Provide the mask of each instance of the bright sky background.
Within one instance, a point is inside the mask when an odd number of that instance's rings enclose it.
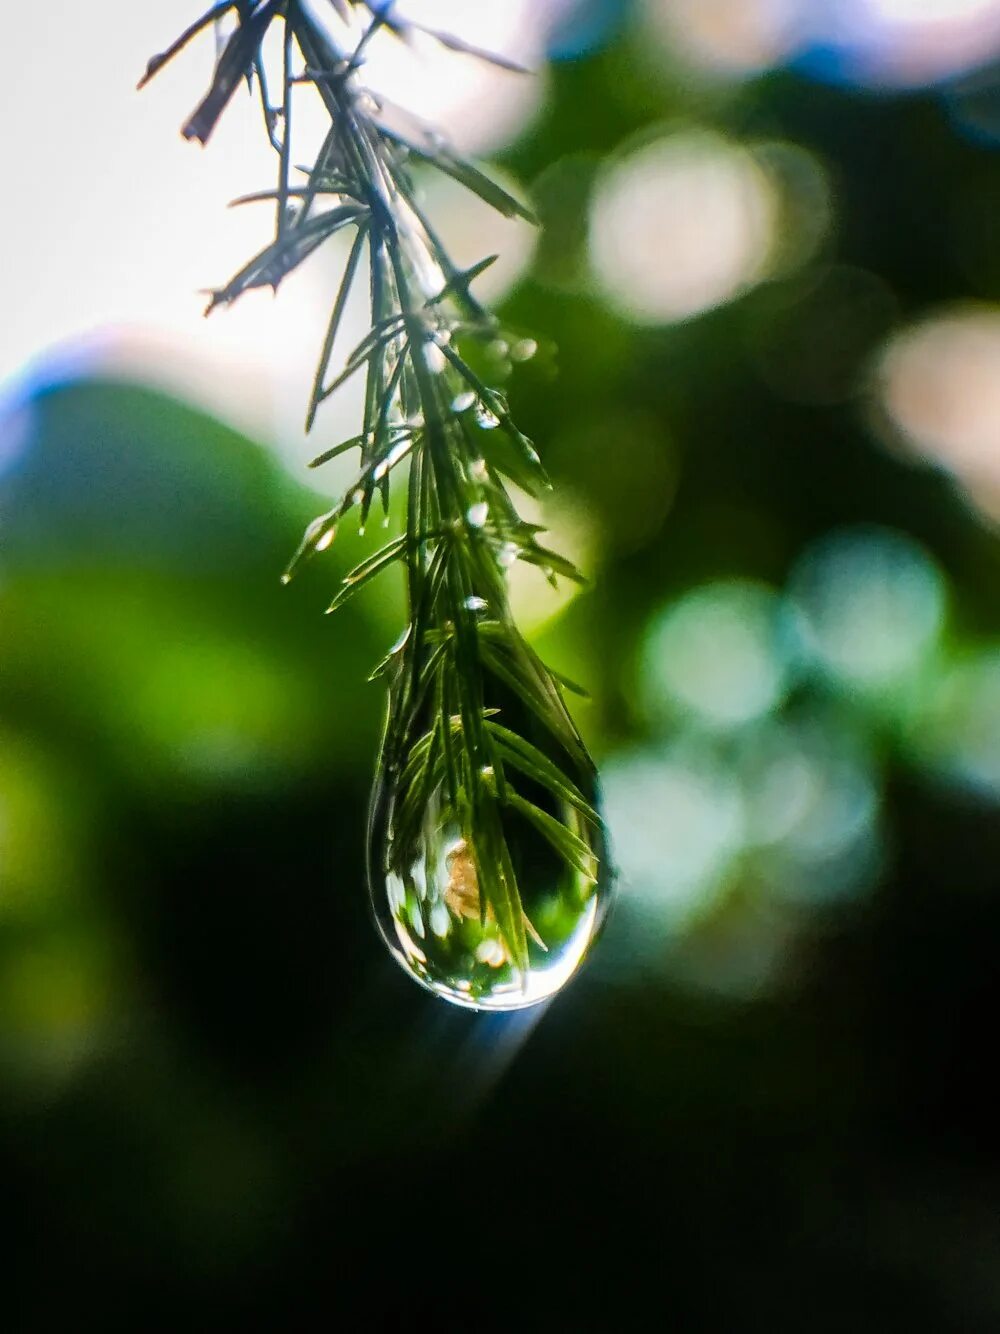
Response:
[[[221,285],[267,239],[271,216],[266,206],[227,211],[234,196],[274,184],[274,158],[264,141],[257,104],[238,94],[206,151],[182,140],[178,129],[207,87],[214,55],[209,32],[140,94],[134,87],[148,60],[203,10],[202,0],[102,0],[99,6],[19,4],[5,15],[0,53],[0,172],[7,200],[0,229],[0,286],[6,318],[0,323],[0,384],[19,378],[38,359],[86,358],[129,369],[195,400],[246,430],[272,437],[290,451],[289,464],[299,477],[308,449],[301,437],[301,420],[324,324],[337,279],[337,253],[320,256],[283,288],[279,301],[262,292],[204,321],[202,289]],[[544,95],[544,79],[521,78],[454,55],[425,53],[419,62],[389,41],[373,53],[372,79],[391,80],[395,98],[442,124],[465,150],[483,152],[516,134],[534,115]],[[526,0],[470,6],[461,0],[412,0],[401,9],[492,49],[538,65],[545,5]],[[508,254],[507,283],[530,254],[530,243],[506,222],[458,216],[458,258],[475,259],[502,246]],[[355,407],[347,398],[327,414],[329,430]]]

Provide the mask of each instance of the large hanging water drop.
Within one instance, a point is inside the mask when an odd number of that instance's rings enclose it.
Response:
[[[429,782],[414,790],[412,760],[381,772],[373,794],[369,832],[369,882],[376,922],[392,955],[417,982],[448,1001],[471,1009],[499,1011],[520,1009],[550,999],[574,975],[604,922],[613,884],[606,839],[596,811],[596,784],[592,774],[569,765],[565,754],[559,753],[560,793],[547,780],[552,774],[544,753],[528,743],[524,753],[537,761],[535,780],[509,766],[501,788],[486,773],[486,800],[474,817],[457,815],[444,783]]]

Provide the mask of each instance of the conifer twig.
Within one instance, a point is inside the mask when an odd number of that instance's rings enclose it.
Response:
[[[501,815],[511,809],[529,821],[565,861],[593,881],[598,873],[590,847],[539,805],[531,794],[543,791],[596,826],[600,818],[571,774],[589,774],[593,767],[562,699],[561,680],[541,662],[514,625],[507,594],[507,571],[515,559],[536,565],[550,577],[581,578],[570,562],[537,543],[537,528],[519,517],[507,484],[536,494],[550,485],[534,446],[515,424],[503,394],[476,374],[468,348],[496,337],[498,326],[469,288],[493,257],[463,272],[451,261],[418,202],[412,168],[423,163],[451,177],[506,216],[532,217],[526,206],[428,130],[404,121],[393,108],[364,90],[358,78],[367,45],[381,29],[404,38],[418,27],[395,16],[391,3],[327,0],[335,17],[349,25],[368,12],[354,48],[342,47],[301,0],[235,0],[213,6],[147,67],[144,84],[206,28],[225,17],[236,19],[207,93],[184,127],[184,135],[206,144],[240,83],[257,84],[278,163],[277,187],[236,202],[269,201],[276,207],[275,237],[210,298],[209,309],[232,303],[257,286],[279,287],[285,277],[335,234],[354,235],[323,346],[306,420],[310,429],[322,404],[348,377],[365,376],[362,428],[353,438],[320,453],[313,467],[356,447],[360,454],[355,479],[340,501],[310,525],[284,576],[287,582],[301,563],[329,547],[341,522],[355,510],[362,528],[376,499],[387,509],[391,486],[404,462],[408,469],[406,530],[349,572],[330,611],[394,565],[405,571],[409,609],[408,631],[375,672],[389,681],[389,711],[377,784],[389,783],[395,794],[394,831],[385,872],[403,879],[410,874],[428,801],[438,792],[473,859],[482,912],[496,922],[504,950],[515,969],[526,970],[528,941],[539,937],[525,913]],[[297,85],[312,84],[329,115],[329,131],[302,184],[293,181],[292,106]],[[371,328],[336,375],[329,365],[348,297],[367,268]],[[544,748],[510,728],[490,702],[499,690],[517,701],[552,743]],[[273,107],[266,88],[263,44],[273,26],[282,25],[282,99]],[[512,68],[512,64],[437,32],[428,35],[451,50]]]

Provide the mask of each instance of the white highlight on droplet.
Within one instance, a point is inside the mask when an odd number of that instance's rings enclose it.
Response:
[[[423,356],[425,364],[432,374],[439,374],[443,372],[447,363],[444,354],[436,341],[426,341],[423,346]]]
[[[376,467],[373,472],[374,481],[379,481],[404,457],[408,454],[411,448],[411,440],[407,438],[393,446],[385,457]]]
[[[503,946],[497,939],[487,939],[480,942],[475,951],[475,956],[478,962],[494,967],[501,967],[507,958]]]

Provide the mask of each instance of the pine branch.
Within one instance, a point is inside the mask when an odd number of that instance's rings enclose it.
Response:
[[[306,421],[310,430],[321,406],[349,377],[365,374],[365,403],[361,433],[317,455],[311,467],[358,448],[358,473],[340,501],[310,525],[283,578],[332,544],[338,525],[356,508],[362,528],[376,496],[386,508],[397,469],[408,464],[407,530],[349,573],[329,610],[392,566],[405,569],[409,609],[407,633],[376,670],[389,685],[389,713],[376,788],[392,789],[393,825],[383,869],[406,893],[430,821],[455,827],[464,885],[475,885],[479,897],[469,914],[496,925],[500,953],[518,975],[528,976],[530,943],[542,941],[528,917],[504,826],[509,811],[531,823],[564,861],[589,880],[597,874],[592,846],[537,801],[544,792],[553,810],[568,810],[595,828],[600,818],[574,775],[592,776],[592,765],[563,701],[560,679],[533,654],[513,622],[507,591],[507,570],[517,558],[539,567],[551,579],[581,577],[569,561],[537,543],[535,528],[519,517],[504,479],[535,493],[550,486],[536,449],[513,421],[504,396],[475,373],[463,349],[478,339],[494,339],[499,325],[475,300],[469,286],[494,257],[463,271],[453,263],[417,202],[411,167],[421,163],[458,181],[505,216],[532,217],[526,206],[422,127],[401,129],[394,109],[365,92],[358,79],[365,49],[381,28],[404,38],[418,26],[394,17],[391,4],[328,0],[345,22],[364,9],[370,14],[354,50],[342,49],[300,0],[236,0],[212,7],[148,67],[143,84],[212,23],[234,12],[238,23],[223,50],[207,93],[184,127],[183,134],[206,144],[241,81],[257,84],[279,163],[276,187],[235,202],[270,201],[277,206],[274,239],[210,299],[209,311],[265,284],[274,288],[333,235],[352,231],[353,241],[322,348]],[[292,106],[296,86],[312,84],[330,116],[329,132],[302,185],[292,184]],[[347,300],[367,268],[371,329],[331,380],[328,373]],[[265,81],[263,43],[275,23],[283,24],[282,106],[272,108]],[[500,697],[522,708],[533,738],[520,734],[492,703]],[[444,33],[432,38],[455,52],[491,58]],[[463,915],[474,897],[470,889],[457,910]]]

